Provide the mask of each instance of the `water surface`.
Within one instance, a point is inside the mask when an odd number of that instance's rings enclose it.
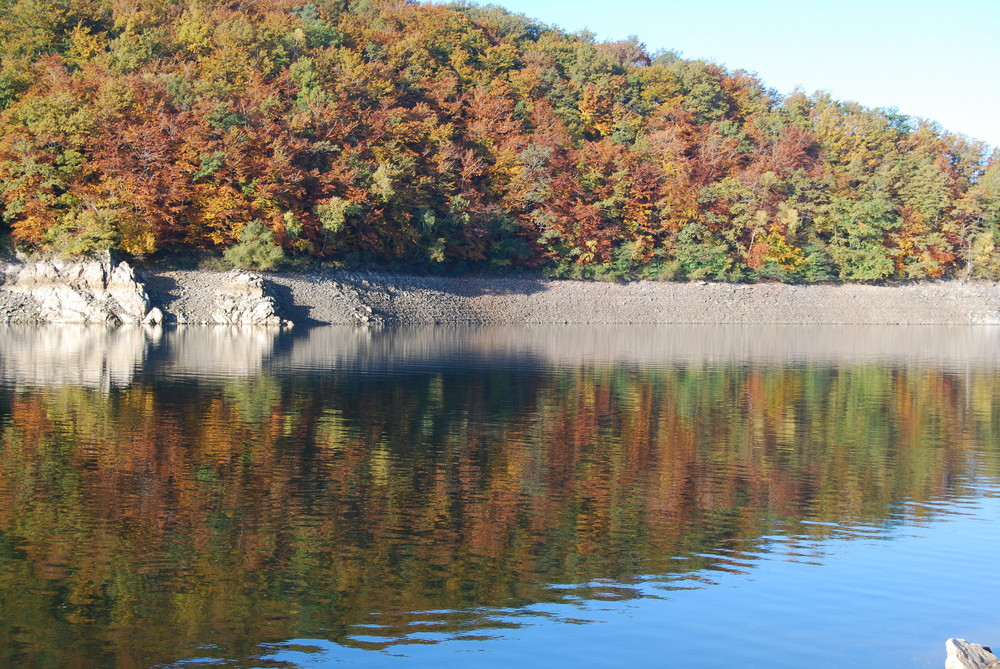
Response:
[[[998,639],[996,555],[1000,555],[1000,328],[612,327],[318,329],[280,334],[263,328],[107,329],[60,327],[0,331],[0,666],[424,666],[771,666],[941,667],[944,640],[951,635],[987,642]]]

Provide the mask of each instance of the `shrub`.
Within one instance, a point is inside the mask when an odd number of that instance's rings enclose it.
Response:
[[[726,244],[700,223],[689,223],[677,234],[677,247],[675,251],[676,258],[684,275],[690,280],[706,279],[723,281],[735,279],[732,260]]]
[[[258,220],[253,220],[246,224],[240,234],[238,242],[224,252],[223,256],[226,263],[235,268],[246,269],[269,270],[280,264],[285,258],[283,249],[276,244],[273,232],[265,226]]]
[[[107,251],[117,246],[117,234],[113,223],[106,212],[89,209],[81,209],[66,213],[61,219],[44,234],[43,239],[48,249],[57,255],[64,256],[82,256]]]

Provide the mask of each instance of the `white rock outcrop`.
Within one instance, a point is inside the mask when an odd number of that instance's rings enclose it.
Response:
[[[210,321],[216,324],[290,326],[291,322],[283,319],[278,315],[275,300],[266,292],[263,278],[243,271],[233,271],[224,277],[217,290],[217,305]]]
[[[143,324],[152,325],[161,325],[164,320],[164,315],[162,311],[159,307],[153,307],[144,318],[142,322]]]
[[[947,656],[945,663],[945,669],[1000,669],[1000,660],[990,649],[979,644],[970,643],[963,639],[952,638],[945,641]]]
[[[26,262],[15,271],[9,271],[5,290],[29,295],[39,306],[39,320],[51,323],[105,323],[118,324],[143,322],[150,314],[150,300],[141,281],[137,279],[131,267],[125,262],[113,263],[108,255],[99,258],[85,259],[55,259]]]

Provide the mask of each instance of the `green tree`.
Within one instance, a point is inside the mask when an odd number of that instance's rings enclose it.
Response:
[[[282,248],[275,243],[275,234],[258,220],[252,220],[244,226],[240,233],[238,242],[225,251],[224,256],[225,261],[233,267],[245,269],[271,270],[284,260],[285,256]]]

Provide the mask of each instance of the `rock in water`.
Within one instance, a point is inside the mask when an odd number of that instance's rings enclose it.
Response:
[[[1000,659],[988,649],[979,644],[970,643],[963,639],[950,638],[946,642],[947,657],[945,663],[945,669],[1000,669]]]
[[[146,315],[142,322],[143,324],[152,325],[161,325],[165,319],[161,309],[157,307],[153,307]]]

